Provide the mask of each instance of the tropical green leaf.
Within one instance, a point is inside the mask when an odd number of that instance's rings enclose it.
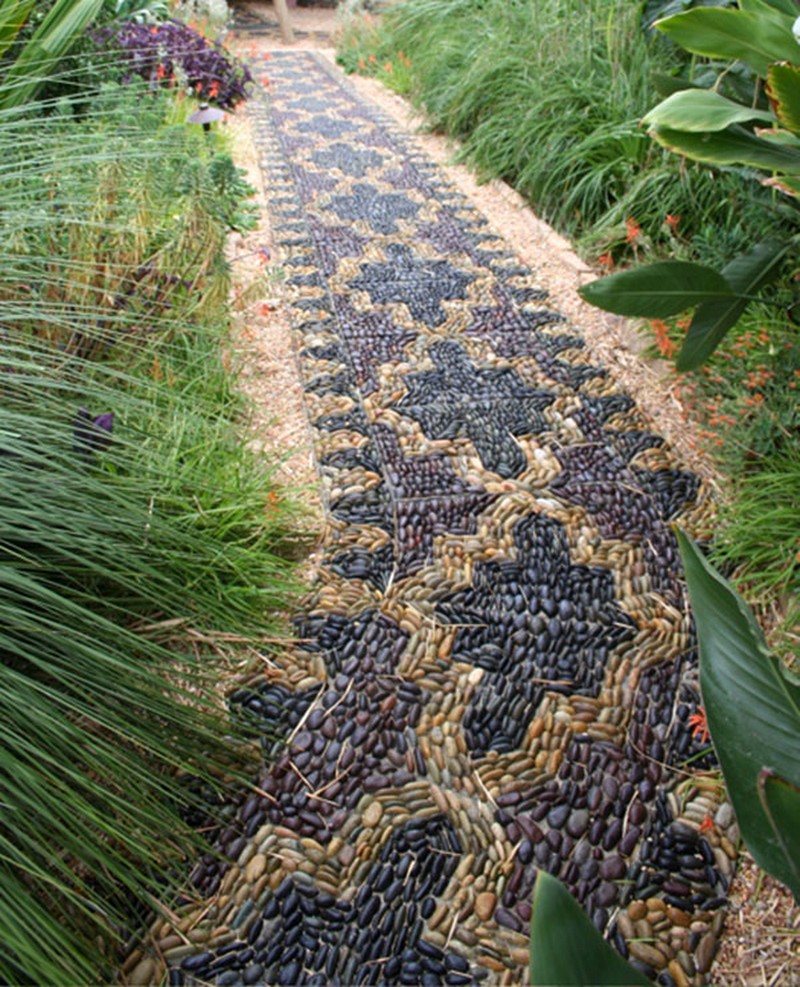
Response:
[[[774,123],[774,115],[770,112],[751,108],[727,99],[712,90],[689,89],[674,93],[649,112],[643,119],[643,124],[661,126],[687,132],[702,132],[723,130],[733,124],[747,121],[753,119]]]
[[[555,878],[541,869],[537,875],[534,889],[531,924],[530,979],[532,987],[585,987],[590,984],[595,987],[647,987],[649,982],[608,945],[567,889]]]
[[[759,779],[765,767],[794,787],[800,786],[800,759],[797,755],[800,732],[800,687],[788,678],[779,662],[768,652],[763,634],[747,604],[710,564],[689,537],[677,531],[699,641],[701,688],[709,729],[744,840],[759,865],[791,888],[796,898],[800,897],[800,882],[796,879],[798,862],[789,860],[783,840],[776,833],[759,796]],[[768,794],[782,825],[787,799],[775,789]]]
[[[800,62],[800,47],[792,36],[792,17],[786,16],[781,24],[774,18],[765,18],[762,14],[749,11],[714,8],[692,10],[658,21],[656,27],[688,51],[708,57],[741,60],[750,66],[763,79],[771,63],[779,61]]]
[[[766,768],[760,772],[758,782],[760,801],[777,840],[782,846],[788,863],[792,870],[796,884],[792,886],[800,887],[800,810],[800,788]]]
[[[752,250],[735,258],[724,267],[721,273],[736,293],[735,297],[725,300],[702,303],[697,308],[676,361],[676,368],[680,371],[692,370],[704,362],[721,341],[729,329],[738,321],[751,299],[740,296],[751,296],[776,279],[780,272],[783,260],[792,242],[771,240],[760,243]]]
[[[7,50],[14,41],[25,22],[36,0],[7,0],[0,7],[0,57]]]
[[[800,177],[793,178],[786,176],[781,176],[763,180],[762,185],[776,188],[788,195],[800,198]]]
[[[775,19],[778,24],[785,25],[786,15],[793,19],[797,14],[797,8],[793,0],[738,0],[737,6],[740,10]]]
[[[788,129],[800,134],[800,66],[780,63],[771,65],[767,73],[768,92],[779,121]]]
[[[735,294],[731,286],[719,272],[705,266],[683,261],[665,261],[604,277],[580,288],[579,293],[584,299],[602,309],[630,317],[665,318],[679,313],[690,307],[704,303],[733,299]]]
[[[758,137],[741,127],[733,126],[725,130],[706,134],[697,134],[665,127],[655,127],[650,133],[661,144],[671,150],[707,164],[720,166],[747,165],[773,171],[800,175],[800,152],[777,142]]]

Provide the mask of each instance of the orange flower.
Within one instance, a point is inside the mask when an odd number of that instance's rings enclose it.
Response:
[[[365,60],[362,56],[358,61],[358,66],[359,70],[364,71],[366,68],[366,62]]]
[[[371,53],[368,57],[368,59],[369,63],[373,64],[377,63],[377,59],[375,55]]]
[[[626,242],[630,244],[636,243],[641,234],[641,228],[633,217],[626,218],[626,227],[627,231],[626,238]]]
[[[679,215],[667,214],[665,222],[670,229],[673,233],[677,233],[679,222],[680,224],[681,216]]]
[[[698,834],[700,834],[713,830],[714,826],[713,821],[710,815],[706,814],[700,825],[698,829]]]
[[[692,730],[692,736],[703,744],[707,743],[710,738],[705,710],[703,706],[698,706],[696,713],[689,717],[688,723]]]
[[[163,64],[158,64],[156,72],[156,78],[159,80],[163,79],[167,74],[167,70]]]
[[[215,98],[219,95],[220,84],[218,80],[214,79],[211,83],[209,87],[208,94],[209,98]]]
[[[384,71],[390,74],[392,71],[392,65],[391,61],[389,61],[385,63],[383,67]]]
[[[657,319],[652,319],[650,324],[654,334],[656,344],[661,355],[665,357],[672,357],[677,350],[677,346],[674,341],[670,338],[667,324],[663,320]]]
[[[598,257],[598,263],[608,271],[612,270],[614,267],[614,260],[613,256],[610,252],[606,252]]]

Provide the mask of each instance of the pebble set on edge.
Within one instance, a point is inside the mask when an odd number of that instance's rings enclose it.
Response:
[[[624,393],[588,357],[577,330],[547,308],[545,294],[460,194],[323,60],[310,52],[283,52],[270,59],[270,104],[251,107],[281,254],[299,362],[329,516],[321,575],[297,627],[298,644],[279,659],[279,672],[238,689],[231,701],[284,728],[290,739],[218,839],[227,864],[210,854],[194,868],[194,888],[205,904],[181,909],[186,942],[164,921],[153,928],[173,984],[514,984],[526,982],[531,894],[537,867],[559,876],[617,948],[659,985],[705,984],[720,929],[737,837],[730,807],[721,800],[711,761],[687,722],[699,704],[696,657],[671,521],[702,537],[712,523],[708,492],[695,476],[682,470]],[[133,979],[142,972],[147,957],[126,965]]]

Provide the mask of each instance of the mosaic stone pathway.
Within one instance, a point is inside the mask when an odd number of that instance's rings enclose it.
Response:
[[[173,984],[518,984],[526,981],[531,892],[538,867],[560,877],[613,944],[660,985],[705,984],[721,924],[737,839],[730,806],[721,801],[710,756],[687,722],[699,705],[696,658],[671,521],[703,536],[711,522],[708,494],[696,476],[682,469],[627,396],[587,354],[579,332],[547,307],[546,293],[434,166],[315,53],[293,51],[272,55],[270,104],[251,108],[286,280],[297,353],[329,517],[321,574],[297,627],[297,641],[270,673],[246,683],[230,700],[266,723],[278,722],[289,739],[219,837],[217,851],[198,863],[192,879],[203,906],[183,906],[179,935],[166,922],[155,930]]]

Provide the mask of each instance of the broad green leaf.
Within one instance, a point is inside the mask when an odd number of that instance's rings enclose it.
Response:
[[[534,890],[531,924],[530,979],[532,987],[588,987],[647,987],[649,981],[630,965],[607,943],[569,892],[558,880],[541,869],[537,875]]]
[[[0,56],[4,53],[14,41],[21,28],[25,23],[36,0],[7,0],[0,8]]]
[[[782,176],[763,180],[762,185],[776,188],[788,195],[800,198],[800,177],[790,178],[786,176]]]
[[[775,835],[783,848],[785,856],[793,872],[796,886],[800,886],[800,788],[787,781],[766,767],[760,772],[758,781],[760,801]]]
[[[693,9],[659,21],[655,26],[688,51],[708,57],[741,60],[750,66],[763,79],[771,63],[779,61],[800,62],[800,48],[792,34],[792,17],[786,16],[782,25],[773,18],[765,18],[760,14],[740,10],[716,8]]]
[[[791,888],[796,898],[800,896],[800,885],[781,839],[776,835],[759,797],[759,776],[766,767],[795,787],[800,786],[800,758],[798,752],[800,733],[800,687],[785,675],[779,662],[768,653],[763,634],[747,604],[711,565],[687,535],[677,531],[699,641],[701,690],[710,732],[744,840],[759,865]]]
[[[580,288],[579,293],[584,299],[602,309],[630,317],[665,318],[679,313],[690,307],[704,303],[735,299],[735,291],[720,273],[708,267],[684,261],[666,261],[604,277]]]
[[[676,361],[676,368],[680,371],[692,370],[704,362],[722,340],[726,332],[738,321],[750,300],[739,296],[752,296],[777,277],[780,272],[783,260],[792,242],[769,240],[759,244],[750,251],[735,258],[724,267],[721,273],[737,294],[734,298],[704,303],[698,306]]]
[[[796,148],[800,151],[800,134],[797,135],[785,129],[772,127],[774,128],[756,128],[755,133],[759,136],[782,144],[785,146]]]
[[[649,112],[643,119],[644,124],[670,128],[681,131],[696,132],[718,131],[723,130],[733,124],[755,119],[773,123],[775,119],[773,114],[767,111],[752,109],[730,100],[711,90],[690,89],[674,93]]]
[[[696,134],[665,127],[656,127],[650,133],[662,145],[675,152],[705,163],[718,166],[747,165],[773,171],[800,175],[800,152],[777,142],[754,136],[742,127],[733,126],[725,130],[706,134]]]
[[[753,13],[765,17],[772,17],[777,23],[785,24],[786,15],[793,19],[797,14],[797,8],[793,6],[794,0],[738,0],[737,4],[740,10]]]
[[[800,133],[800,67],[787,64],[774,64],[769,67],[767,76],[768,92],[778,118],[782,125],[796,133]]]

